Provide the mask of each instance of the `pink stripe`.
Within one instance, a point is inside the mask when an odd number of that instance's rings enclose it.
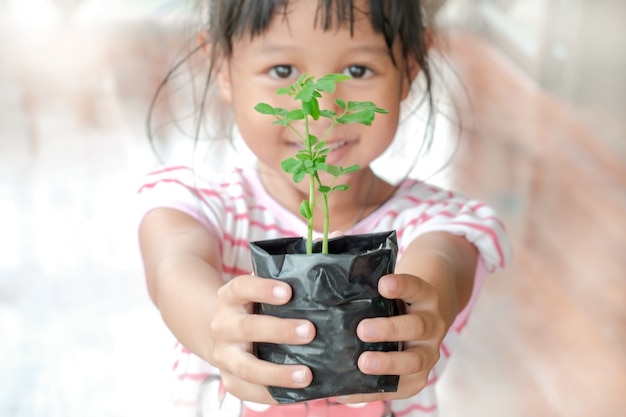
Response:
[[[146,175],[151,176],[158,175],[163,173],[176,171],[179,170],[186,170],[191,171],[190,167],[184,166],[173,166],[169,167],[165,167],[161,169],[150,172]]]
[[[402,417],[407,415],[414,411],[424,412],[427,413],[431,413],[437,410],[437,405],[427,406],[418,403],[414,403],[409,407],[400,411],[394,411],[394,415],[397,417]]]
[[[184,373],[176,375],[177,379],[181,381],[185,380],[198,381],[203,381],[212,375],[208,373]]]
[[[455,221],[447,223],[447,225],[460,225],[479,230],[489,235],[496,248],[500,261],[498,266],[503,267],[505,261],[503,252],[497,233],[492,228],[476,223]],[[406,228],[428,221],[431,217],[442,216],[453,218],[457,215],[444,211],[443,212],[439,212],[432,216],[424,213],[417,218],[413,219],[397,232],[398,240],[402,237]],[[480,219],[483,220],[488,220],[495,221],[500,224],[500,222],[494,216],[490,216]]]
[[[500,219],[494,216],[490,216],[486,217],[480,217],[486,220],[490,220],[495,222],[496,223],[503,229],[505,228],[503,223],[502,223]],[[482,208],[487,207],[486,204],[482,203],[483,202],[479,202],[473,206],[469,207],[472,212],[477,212]]]
[[[381,215],[381,218],[388,217],[389,217],[392,219],[394,219],[398,217],[399,216],[399,212],[394,210],[388,210]]]
[[[461,208],[464,206],[464,202],[453,200],[435,200],[431,198],[425,199],[421,199],[414,196],[408,195],[403,197],[403,199],[407,200],[413,203],[420,205],[425,205],[429,206],[438,205],[445,207],[452,206],[456,206],[457,208]],[[449,195],[450,198],[458,198],[453,195]]]
[[[422,202],[424,201],[416,197],[409,195],[405,195],[407,196],[403,196],[403,199],[407,200],[413,203],[420,204],[424,203]]]
[[[245,270],[235,266],[230,266],[232,267],[226,266],[222,266],[222,271],[224,274],[237,275],[235,276],[242,275],[250,275],[252,271]]]
[[[235,207],[229,206],[225,208],[226,212],[233,213],[233,218],[236,220],[246,219],[250,216],[249,215],[248,213],[237,213],[237,211]],[[267,211],[267,207],[260,205],[252,205],[247,208],[251,211],[254,210],[263,211]]]
[[[174,183],[180,185],[188,190],[205,204],[208,204],[206,200],[198,190],[189,186],[178,180],[170,179],[162,179],[152,183],[145,184],[138,189],[138,194],[142,193],[145,189],[152,189],[160,183]],[[220,195],[216,194],[218,196]]]
[[[223,239],[231,244],[231,246],[236,246],[248,248],[248,241],[245,239],[239,239],[228,233],[224,233],[223,235]]]
[[[475,212],[482,208],[486,206],[483,202],[478,202],[474,205],[470,206],[470,210],[474,212]]]
[[[414,226],[425,222],[434,217],[426,213],[422,213],[419,217],[415,218],[414,218],[408,223],[404,225],[402,229],[397,230],[397,236],[399,240],[403,235],[406,229],[410,226]],[[437,213],[440,214],[444,214],[443,212],[441,213]]]
[[[250,197],[254,197],[254,194],[250,192],[248,188],[246,183],[242,181],[239,181],[235,182],[222,182],[217,185],[221,188],[226,188],[226,189],[234,186],[235,187],[240,187],[244,192],[246,196]]]
[[[464,317],[464,318],[458,325],[454,327],[454,329],[457,333],[461,333],[461,332],[467,324],[467,322],[468,324],[469,314]]]
[[[138,193],[144,192],[144,190],[153,188],[160,183],[173,183],[181,185],[190,191],[207,206],[208,203],[204,196],[208,196],[221,198],[223,196],[219,192],[211,190],[205,190],[201,193],[196,189],[190,187],[178,180],[170,179],[163,179],[153,183],[149,183],[144,185],[139,189]],[[267,225],[257,221],[251,220],[250,225],[260,228],[266,231],[275,230],[286,236],[299,236],[299,234],[291,230],[284,229],[275,224]],[[249,219],[249,215],[246,213],[243,213],[235,215],[235,220],[245,220]],[[236,209],[228,205],[225,210],[232,213],[236,213]],[[231,238],[231,240],[235,246],[243,246],[242,243]],[[240,199],[244,199],[244,196],[236,196],[231,198],[231,200]],[[265,207],[257,205],[252,207],[262,210],[266,210]],[[247,247],[247,241],[245,245]]]
[[[282,235],[288,237],[298,237],[299,235],[298,233],[292,230],[284,229],[279,226],[280,225],[275,224],[271,224],[267,225],[263,223],[254,220],[250,220],[250,225],[256,227],[263,229],[261,230],[269,231],[274,230],[278,231]]]
[[[439,379],[439,376],[433,371],[433,375],[427,382],[427,386],[431,386],[435,384]]]
[[[440,348],[440,349],[443,354],[445,358],[450,358],[451,354],[451,353],[447,346],[443,343],[441,343]]]

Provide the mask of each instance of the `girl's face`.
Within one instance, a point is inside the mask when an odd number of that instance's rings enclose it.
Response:
[[[318,77],[330,73],[344,73],[354,78],[338,84],[334,95],[320,99],[320,109],[335,109],[334,98],[341,98],[347,101],[370,101],[387,110],[389,114],[378,115],[371,127],[358,124],[337,125],[326,140],[332,149],[327,158],[329,164],[347,166],[354,164],[366,167],[388,147],[393,140],[398,124],[400,103],[408,94],[411,82],[418,72],[417,65],[404,59],[401,54],[401,45],[397,41],[393,51],[396,64],[392,62],[383,35],[373,31],[368,16],[356,14],[353,36],[348,26],[325,30],[314,25],[317,2],[296,0],[291,2],[286,15],[279,14],[274,17],[266,32],[251,39],[245,35],[234,41],[232,56],[218,75],[222,99],[232,105],[237,126],[245,142],[258,158],[260,166],[289,177],[280,170],[281,161],[294,155],[302,142],[291,129],[272,124],[273,117],[257,113],[253,107],[260,102],[291,109],[299,105],[290,96],[276,96],[276,90],[295,82],[303,72]],[[310,126],[313,135],[321,137],[330,124],[326,119],[321,118]],[[356,1],[361,10],[366,10],[366,1]]]

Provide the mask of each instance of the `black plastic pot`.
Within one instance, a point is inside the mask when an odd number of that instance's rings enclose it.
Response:
[[[303,364],[309,366],[313,373],[313,382],[305,389],[288,389],[270,386],[270,393],[279,403],[290,403],[321,398],[359,393],[396,392],[399,377],[392,375],[365,375],[357,368],[357,359],[363,351],[397,351],[401,349],[400,342],[364,343],[356,335],[356,328],[359,322],[365,318],[394,316],[404,312],[403,301],[386,299],[377,292],[378,282],[382,276],[393,272],[397,255],[396,231],[389,232],[361,235],[344,236],[329,240],[329,255],[319,253],[321,242],[315,242],[313,255],[306,255],[305,238],[289,238],[252,242],[250,244],[255,276],[278,279],[290,283],[294,294],[288,304],[281,306],[258,304],[254,312],[284,318],[303,318],[315,323],[317,335],[308,345],[292,345],[259,343],[255,344],[255,354],[261,359],[280,364]]]

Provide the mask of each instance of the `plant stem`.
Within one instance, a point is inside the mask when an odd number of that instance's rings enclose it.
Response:
[[[308,227],[307,233],[308,232],[306,245],[307,249],[307,254],[312,254],[313,232],[313,212],[315,208],[315,180],[313,175],[310,175],[309,187],[309,202],[308,202],[311,212],[311,216],[307,219]]]
[[[315,205],[315,175],[310,173],[309,178],[309,201],[308,201],[310,216],[307,220],[307,239],[306,246],[307,254],[312,254],[313,236],[313,221]],[[304,121],[305,123],[305,134],[308,151],[311,156],[313,151],[311,144],[310,138],[309,121],[309,117],[307,116]]]
[[[323,230],[322,253],[327,255],[329,252],[328,244],[329,228],[329,216],[328,197],[328,193],[323,193],[323,209],[324,221]]]

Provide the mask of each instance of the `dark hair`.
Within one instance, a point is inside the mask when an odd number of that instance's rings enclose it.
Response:
[[[432,140],[433,109],[434,105],[432,90],[433,81],[428,56],[428,52],[430,40],[422,5],[423,0],[364,0],[367,10],[358,10],[359,2],[352,0],[318,0],[314,24],[325,30],[332,30],[338,27],[348,27],[352,32],[357,12],[365,13],[369,18],[374,31],[383,35],[389,50],[390,57],[395,64],[392,48],[396,42],[401,41],[403,56],[412,58],[419,66],[424,82],[424,93],[417,105],[427,104],[429,112],[425,137],[422,147],[428,149]],[[210,51],[208,71],[205,75],[203,89],[196,111],[197,122],[194,138],[197,142],[203,121],[207,108],[207,93],[210,88],[218,52],[227,59],[232,55],[234,42],[244,36],[254,37],[263,34],[275,15],[288,16],[291,0],[196,0],[201,19],[200,33],[204,34],[205,44],[195,47],[192,54],[204,49]],[[159,88],[155,96],[155,100],[174,72],[183,62],[181,61],[170,73]],[[148,124],[149,134],[152,142],[151,122],[149,117]]]

